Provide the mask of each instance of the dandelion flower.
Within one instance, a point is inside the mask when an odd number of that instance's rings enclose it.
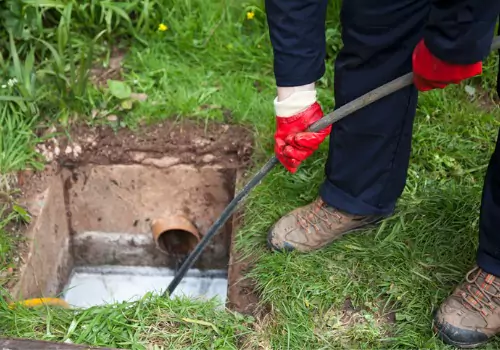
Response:
[[[158,30],[160,31],[164,31],[168,30],[168,26],[162,23],[160,24],[159,25]]]
[[[254,11],[251,11],[247,12],[246,16],[248,20],[252,20],[255,16],[255,15]]]

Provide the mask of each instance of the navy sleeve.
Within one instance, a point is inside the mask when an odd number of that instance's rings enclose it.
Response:
[[[325,72],[325,57],[326,53],[325,30],[326,12],[328,0],[265,0],[265,4],[270,37],[274,54],[274,71],[277,86],[299,86],[314,82],[321,78]]]
[[[500,48],[498,51],[498,61],[497,78],[497,94],[500,99]],[[498,26],[497,35],[500,36],[500,25]],[[500,14],[499,16],[499,22],[500,20]]]
[[[433,0],[428,22],[424,32],[424,38],[426,45],[432,53],[442,60],[452,63],[459,64],[472,64],[483,60],[489,54],[497,17],[500,12],[500,0]]]

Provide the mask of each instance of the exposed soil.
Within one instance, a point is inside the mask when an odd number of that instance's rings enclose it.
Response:
[[[482,92],[477,100],[478,103],[481,108],[486,111],[491,112],[495,111],[496,110],[500,107],[500,100],[495,94],[495,97],[491,98],[488,95],[485,91],[482,91]]]
[[[473,87],[475,89],[475,93],[473,96],[477,103],[483,110],[488,112],[492,112],[496,110],[500,107],[500,99],[496,93],[492,95],[490,91],[485,90],[480,84],[474,84]]]
[[[233,221],[233,232],[231,244],[231,253],[228,272],[229,281],[228,290],[228,300],[227,307],[232,310],[236,311],[243,314],[258,316],[262,313],[262,306],[258,303],[260,302],[254,281],[244,275],[250,270],[253,265],[253,261],[251,259],[242,257],[240,253],[235,248],[235,238],[238,228],[242,223],[242,213],[244,209],[240,209],[234,216]]]
[[[382,304],[376,303],[373,305],[366,304],[361,307],[355,307],[352,303],[351,298],[346,298],[342,307],[334,306],[327,310],[315,315],[315,333],[326,339],[329,338],[339,344],[339,348],[356,348],[356,335],[363,332],[379,332],[380,337],[389,339],[393,336],[391,332],[394,321],[394,313],[386,310]]]
[[[58,138],[55,142],[51,139],[46,144],[46,149],[53,152],[54,158],[58,160],[61,165],[68,167],[91,163],[104,165],[113,164],[138,164],[151,165],[163,168],[177,164],[192,164],[196,165],[217,164],[225,168],[239,168],[247,166],[252,149],[252,141],[250,132],[243,127],[224,124],[210,124],[205,129],[201,128],[192,121],[184,121],[179,123],[167,122],[150,126],[146,126],[137,131],[132,131],[128,129],[121,129],[116,132],[110,127],[99,127],[92,129],[85,127],[77,128],[71,135],[71,140],[65,137]],[[59,147],[59,151],[55,151],[55,147]]]

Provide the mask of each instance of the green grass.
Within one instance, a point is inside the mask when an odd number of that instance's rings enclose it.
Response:
[[[346,237],[330,247],[308,255],[271,253],[265,248],[265,235],[269,227],[285,213],[314,199],[324,175],[327,143],[292,176],[280,167],[274,170],[252,193],[245,203],[245,222],[238,234],[238,249],[258,262],[249,275],[257,281],[262,300],[273,310],[266,319],[253,320],[212,308],[213,304],[186,300],[164,300],[156,296],[148,296],[141,301],[75,311],[52,309],[9,309],[5,303],[0,304],[0,335],[24,337],[136,349],[145,349],[148,343],[171,348],[221,349],[266,347],[280,349],[324,349],[344,347],[369,348],[445,348],[431,333],[431,312],[450,292],[473,263],[477,241],[477,226],[483,176],[500,124],[497,117],[499,110],[495,104],[485,102],[495,85],[496,57],[492,56],[481,79],[474,79],[476,94],[473,99],[461,85],[421,94],[414,131],[413,149],[407,185],[395,215],[373,230]],[[200,0],[170,1],[150,1],[152,13],[146,24],[144,15],[136,30],[141,39],[128,38],[124,45],[131,41],[124,63],[124,80],[134,92],[147,94],[148,100],[120,113],[124,126],[136,128],[143,122],[158,122],[164,119],[189,117],[204,123],[223,121],[252,126],[256,140],[254,158],[258,166],[272,155],[274,123],[272,100],[275,94],[271,51],[260,3],[208,2]],[[37,165],[33,150],[35,125],[68,122],[76,112],[79,120],[93,124],[108,123],[106,116],[91,119],[90,110],[111,111],[120,103],[106,92],[92,87],[75,91],[79,100],[74,105],[70,99],[54,107],[57,89],[67,86],[60,72],[68,72],[66,65],[53,68],[51,60],[36,66],[37,78],[52,85],[37,87],[32,118],[22,118],[12,101],[3,116],[1,127],[9,128],[2,140],[1,174]],[[332,109],[333,57],[340,44],[335,9],[332,5],[329,17],[328,46],[330,55],[327,73],[320,83],[320,99],[326,111]],[[84,8],[75,14],[75,31],[82,28],[77,19],[91,21],[96,29],[71,38],[76,54],[83,41],[95,38],[100,29],[106,30],[107,39],[114,34],[95,17],[88,17]],[[4,232],[0,236],[0,250],[11,253],[16,240]],[[360,310],[347,320],[340,311],[347,297]],[[127,33],[128,21],[116,23],[116,35]],[[385,323],[383,315],[394,311],[396,322]],[[108,48],[100,41],[95,50],[106,55]],[[170,29],[162,33],[155,30],[161,21]],[[246,12],[252,10],[257,14],[253,20],[246,20]],[[19,72],[30,68],[23,57]],[[46,73],[51,69],[59,73],[59,79]],[[69,63],[63,48],[57,52]],[[490,347],[500,347],[500,342],[493,342]],[[21,54],[29,51],[20,46]]]
[[[186,299],[167,300],[147,295],[135,303],[123,303],[103,308],[90,308],[76,312],[71,310],[43,308],[35,311],[19,307],[12,311],[7,311],[8,305],[0,300],[0,309],[3,310],[0,320],[0,329],[14,337],[33,338],[74,343],[86,343],[100,346],[139,349],[145,348],[143,344],[157,345],[154,349],[162,349],[165,343],[171,350],[188,347],[200,349],[237,349],[245,341],[244,337],[251,333],[252,319],[236,314],[231,314],[215,309],[216,302],[199,303]]]
[[[249,199],[246,209],[247,224],[240,233],[240,247],[252,255],[260,257],[251,275],[258,281],[264,300],[271,303],[279,312],[283,324],[296,327],[294,334],[304,335],[294,338],[294,348],[314,344],[313,348],[335,346],[337,333],[327,327],[323,331],[333,336],[316,337],[312,330],[318,323],[315,315],[324,315],[331,306],[341,308],[347,296],[374,318],[382,312],[380,304],[390,306],[396,313],[397,322],[391,328],[390,335],[384,336],[385,327],[376,324],[363,337],[361,343],[371,347],[442,347],[441,343],[433,339],[430,326],[432,311],[464,276],[473,263],[477,241],[477,228],[482,179],[500,125],[495,116],[499,109],[490,112],[484,111],[463,92],[463,87],[452,87],[444,91],[422,94],[415,128],[413,150],[407,185],[395,216],[387,220],[378,228],[359,235],[350,236],[322,251],[307,255],[293,254],[271,254],[264,250],[265,232],[283,214],[314,199],[317,195],[317,188],[323,178],[323,164],[326,154],[325,147],[310,160],[297,176],[290,176],[280,169],[264,181]],[[276,333],[275,342],[284,348],[289,342],[287,336]]]

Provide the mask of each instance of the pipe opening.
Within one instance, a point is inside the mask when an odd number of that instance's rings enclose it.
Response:
[[[198,238],[190,232],[185,230],[179,229],[173,229],[164,231],[160,234],[157,241],[159,249],[168,254],[175,255],[186,255],[194,249],[198,242]]]
[[[165,217],[155,220],[152,224],[152,231],[155,242],[159,250],[166,254],[172,255],[183,256],[189,254],[195,247],[200,240],[200,236],[196,228],[192,222],[182,215],[172,215],[174,216]]]

